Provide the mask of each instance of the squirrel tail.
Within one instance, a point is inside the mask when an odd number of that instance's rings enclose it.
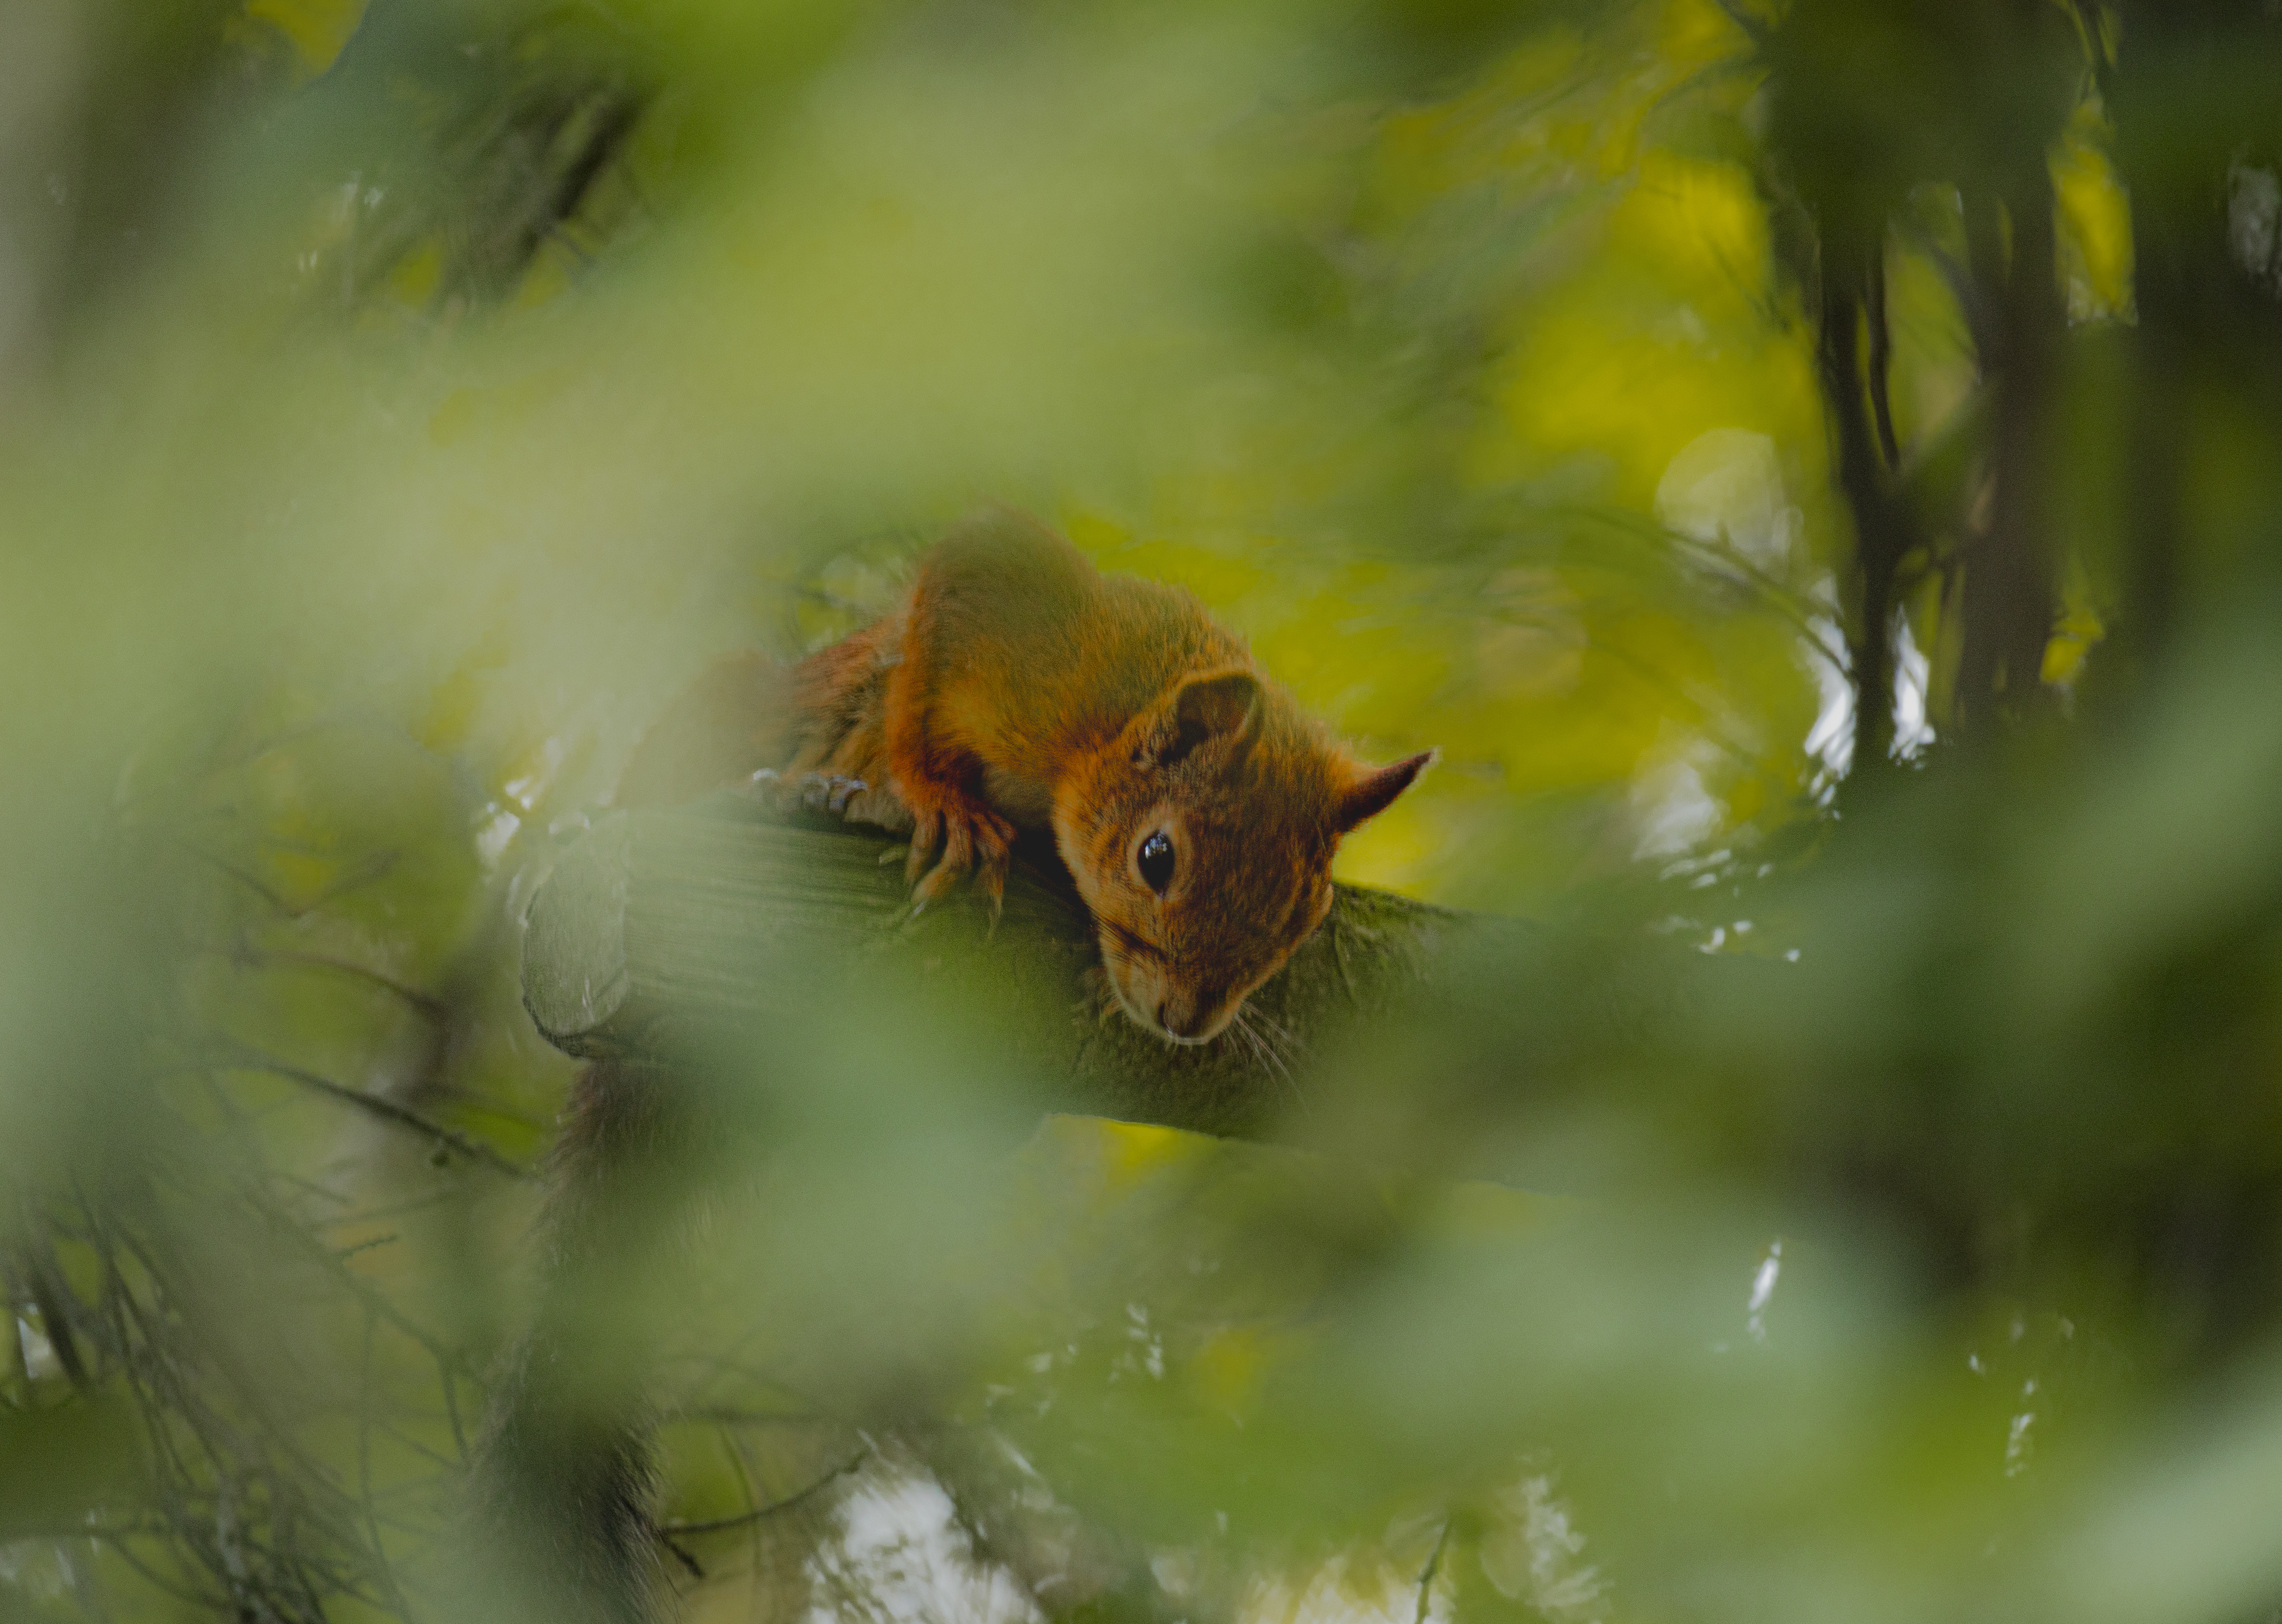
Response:
[[[659,1616],[663,1597],[648,1378],[655,1356],[649,1318],[625,1301],[628,1281],[654,1274],[656,1259],[672,1255],[671,1231],[680,1213],[667,1171],[688,1157],[692,1123],[679,1093],[661,1072],[630,1060],[594,1061],[578,1079],[551,1168],[553,1188],[541,1231],[547,1259],[534,1324],[498,1371],[474,1460],[463,1557],[479,1603],[462,1614],[513,1624],[647,1624]]]

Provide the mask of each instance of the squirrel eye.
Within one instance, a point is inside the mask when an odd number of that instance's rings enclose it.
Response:
[[[1161,897],[1175,876],[1176,857],[1172,843],[1167,835],[1160,830],[1152,833],[1142,843],[1137,853],[1137,865],[1142,880]]]

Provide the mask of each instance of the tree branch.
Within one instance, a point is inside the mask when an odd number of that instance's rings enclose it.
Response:
[[[1197,1047],[1170,1045],[1105,1008],[1091,919],[1050,850],[1028,851],[1010,874],[1002,920],[986,934],[980,908],[953,907],[899,927],[905,903],[900,871],[880,865],[888,835],[817,820],[782,821],[749,802],[726,794],[684,808],[640,810],[607,816],[563,857],[532,903],[524,945],[524,1003],[542,1034],[570,1053],[593,1058],[659,1059],[708,1030],[764,1016],[771,993],[762,964],[885,953],[914,966],[953,952],[980,962],[1008,1002],[1039,1072],[1070,1080],[1063,1107],[1213,1132],[1258,1132],[1291,1105],[1290,1061],[1332,1022],[1386,1000],[1420,977],[1455,938],[1531,932],[1522,922],[1466,915],[1362,888],[1339,886],[1330,920],[1248,1003],[1270,1051],[1235,1037]]]

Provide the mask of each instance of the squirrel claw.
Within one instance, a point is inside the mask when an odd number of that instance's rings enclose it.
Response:
[[[943,840],[944,820],[941,812],[918,812],[906,855],[905,879],[907,885],[917,888],[929,868],[929,860]]]
[[[942,899],[973,866],[972,834],[964,820],[954,816],[943,819],[943,849],[942,859],[913,888],[914,902],[922,905]]]
[[[974,888],[987,905],[989,921],[985,939],[995,937],[996,929],[1003,914],[1005,873],[1005,857],[1002,854],[994,857],[986,852],[977,866]]]
[[[870,789],[866,781],[818,772],[806,773],[795,781],[766,768],[752,775],[751,783],[756,791],[765,792],[772,784],[779,808],[788,811],[800,809],[846,816],[852,797]]]
[[[916,909],[942,900],[962,878],[973,874],[976,889],[989,905],[993,929],[1002,910],[1005,876],[1014,831],[1003,819],[984,807],[932,810],[918,814],[905,865]]]
[[[947,897],[953,890],[960,875],[946,865],[940,865],[921,882],[912,894],[911,917],[914,919]]]

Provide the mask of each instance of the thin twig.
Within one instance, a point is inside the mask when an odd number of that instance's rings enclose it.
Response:
[[[702,1581],[707,1577],[705,1570],[695,1556],[678,1543],[671,1535],[661,1527],[656,1531],[656,1537],[668,1551],[680,1562],[694,1581]]]
[[[1809,608],[1812,604],[1731,547],[1703,540],[1641,517],[1613,509],[1587,507],[1555,507],[1548,511],[1595,521],[1693,556],[1700,562],[1713,566],[1757,593],[1769,609],[1792,625],[1836,674],[1844,678],[1851,669],[1844,655],[1824,641]]]
[[[330,1275],[370,1311],[427,1353],[440,1366],[472,1379],[462,1355],[400,1310],[389,1298],[341,1263],[333,1251],[310,1235],[291,1215],[258,1204],[255,1209],[280,1235]]]
[[[1432,1586],[1438,1575],[1451,1532],[1452,1521],[1446,1516],[1435,1544],[1417,1581],[1417,1601],[1414,1624],[1425,1624],[1429,1615]]]
[[[1883,240],[1871,250],[1865,268],[1865,315],[1868,335],[1868,391],[1879,443],[1888,470],[1898,474],[1900,468],[1900,453],[1893,423],[1890,380],[1891,356],[1890,326],[1888,313]]]
[[[70,1312],[65,1302],[65,1292],[52,1270],[50,1261],[27,1249],[21,1253],[21,1263],[33,1302],[39,1310],[49,1345],[74,1388],[84,1394],[90,1387],[89,1375],[79,1356]]]
[[[245,965],[292,964],[329,970],[369,983],[391,993],[426,1018],[439,1022],[449,1019],[451,1011],[444,999],[367,967],[322,953],[263,947],[240,937],[227,948],[213,950]]]
[[[204,1594],[160,1576],[136,1557],[126,1543],[113,1542],[109,1548],[112,1553],[161,1593],[219,1616],[228,1616],[230,1602],[227,1597]]]
[[[433,1142],[516,1180],[532,1180],[532,1171],[477,1140],[396,1101],[340,1084],[258,1051],[234,1047],[229,1053],[217,1059],[221,1067],[275,1076],[359,1107],[380,1118],[423,1135]]]
[[[370,1544],[373,1565],[395,1612],[401,1618],[410,1616],[387,1555],[373,1491],[371,1471],[371,1440],[373,1429],[373,1358],[377,1316],[368,1304],[363,1316],[358,1403],[357,1454],[359,1497]]]
[[[398,863],[401,853],[392,850],[379,854],[302,904],[292,904],[260,877],[223,858],[186,841],[190,850],[251,890],[287,919],[300,919],[347,893],[384,877]]]
[[[1705,701],[1689,693],[1677,680],[1652,663],[1615,643],[1597,640],[1588,646],[1631,671],[1640,680],[1692,708],[1701,721],[1700,732],[1705,741],[1731,758],[1739,765],[1753,774],[1765,773],[1766,766],[1731,736]]]
[[[440,1360],[436,1362],[439,1383],[459,1460],[456,1465],[465,1465],[468,1450],[468,1446],[456,1395],[454,1372],[449,1364]]]
[[[660,1522],[655,1526],[661,1538],[670,1535],[703,1535],[733,1530],[753,1523],[812,1498],[834,1481],[858,1469],[869,1457],[871,1451],[866,1448],[796,1493],[744,1512],[720,1519],[695,1520],[673,1519]]]

